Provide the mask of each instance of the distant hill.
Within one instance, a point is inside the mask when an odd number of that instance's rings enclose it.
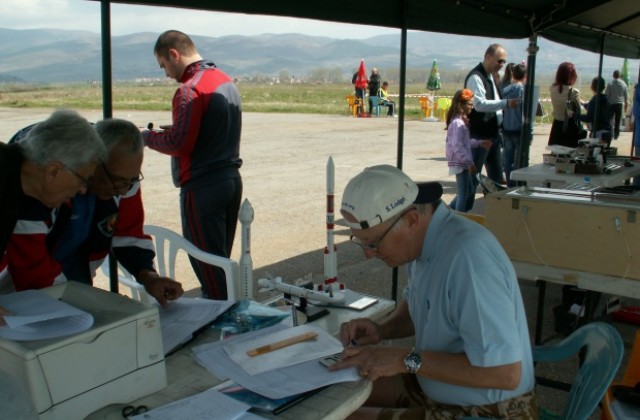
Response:
[[[372,66],[380,68],[384,79],[397,80],[400,60],[400,35],[383,35],[361,40],[311,36],[296,34],[265,34],[255,36],[193,37],[202,56],[212,60],[224,71],[237,78],[276,77],[283,72],[296,78],[306,80],[319,69],[329,69],[332,75],[339,74],[345,83],[349,81],[362,58],[369,72]],[[86,31],[42,29],[32,30],[0,29],[0,37],[3,41],[3,58],[0,62],[0,83],[13,83],[17,81],[40,84],[44,83],[101,81],[101,34]],[[506,47],[510,61],[526,60],[527,40],[492,40],[487,38],[410,31],[408,35],[407,62],[409,83],[425,81],[433,60],[437,59],[443,81],[460,82],[468,70],[480,61],[487,45],[497,41]],[[162,79],[164,75],[152,53],[157,33],[137,33],[129,35],[112,37],[113,80]],[[549,79],[561,61],[571,61],[576,64],[580,75],[589,79],[597,73],[598,55],[557,44],[541,39],[536,71],[539,77]],[[613,70],[622,66],[622,59],[605,57],[603,74],[607,80]]]

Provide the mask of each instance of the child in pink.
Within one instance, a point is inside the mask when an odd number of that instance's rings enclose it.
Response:
[[[451,202],[450,207],[459,212],[467,212],[472,209],[475,198],[475,191],[478,184],[476,177],[477,169],[473,162],[472,149],[479,147],[489,148],[492,143],[488,140],[470,139],[468,116],[473,108],[473,92],[467,88],[456,92],[452,100],[452,104],[448,111],[446,121],[446,156],[448,163],[450,175],[456,175],[457,196]]]

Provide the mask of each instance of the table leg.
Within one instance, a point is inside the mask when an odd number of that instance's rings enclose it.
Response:
[[[536,320],[534,344],[538,345],[542,344],[542,335],[544,312],[544,305],[546,290],[546,281],[542,280],[537,280],[536,284],[538,288],[538,300],[537,305]]]

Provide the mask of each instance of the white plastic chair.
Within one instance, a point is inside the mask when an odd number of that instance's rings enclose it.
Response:
[[[205,263],[222,268],[226,277],[228,300],[233,300],[237,298],[239,271],[239,266],[236,261],[208,253],[199,249],[185,238],[171,230],[163,227],[152,225],[144,225],[144,232],[152,236],[156,253],[157,271],[161,276],[176,279],[175,270],[176,260],[180,250],[190,256]],[[155,301],[145,290],[143,286],[136,281],[134,277],[119,264],[118,282],[130,288],[132,298],[147,303]],[[108,257],[101,266],[102,271],[108,276]]]
[[[152,296],[147,293],[143,285],[137,282],[133,276],[120,264],[118,264],[118,281],[120,284],[129,288],[132,299],[148,304],[152,304],[155,300]],[[109,255],[107,255],[100,267],[102,274],[108,278],[110,277],[110,270],[109,265],[110,259]]]
[[[157,268],[160,275],[176,279],[175,274],[175,265],[177,256],[179,251],[184,251],[190,256],[205,263],[221,268],[225,272],[228,300],[235,300],[239,289],[239,264],[233,260],[208,253],[198,248],[182,236],[168,229],[153,225],[145,225],[144,228],[145,233],[153,236],[156,252]],[[165,243],[168,243],[168,255],[165,256]]]

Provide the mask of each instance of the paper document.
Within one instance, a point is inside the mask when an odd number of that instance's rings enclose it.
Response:
[[[212,388],[201,393],[171,403],[151,410],[145,413],[130,417],[131,419],[150,420],[208,420],[214,418],[218,420],[231,420],[240,419],[252,407],[228,396]]]
[[[206,299],[181,297],[170,303],[169,307],[165,309],[159,307],[159,313],[164,354],[166,355],[173,350],[177,348],[182,344],[190,340],[195,332],[213,321],[235,304],[235,301],[221,301]]]
[[[60,300],[54,298],[39,290],[27,290],[0,296],[0,306],[11,311],[15,315],[5,315],[6,326],[0,327],[0,338],[18,341],[24,341],[56,338],[75,334],[89,329],[93,324],[94,320],[92,315],[84,311],[74,307]]]
[[[255,338],[288,328],[283,325],[279,324],[274,326],[230,338],[224,341],[204,344],[193,348],[194,356],[196,360],[220,380],[229,379],[241,386],[268,398],[275,399],[283,398],[313,390],[336,383],[362,380],[354,368],[331,372],[319,362],[321,358],[300,363],[291,360],[292,365],[254,375],[250,375],[230,358],[224,350],[224,346],[231,344],[237,340],[249,336]]]
[[[262,336],[256,337],[252,334],[246,334],[223,347],[227,355],[250,375],[254,375],[331,355],[342,351],[343,347],[341,343],[322,328],[307,324],[300,326],[289,328]],[[318,334],[315,339],[304,341],[253,357],[248,354],[249,351],[307,333]]]
[[[347,289],[340,291],[344,296],[344,300],[340,302],[324,302],[309,300],[309,302],[316,306],[337,307],[345,308],[360,311],[378,302],[378,299],[373,297],[362,294],[349,289]]]

